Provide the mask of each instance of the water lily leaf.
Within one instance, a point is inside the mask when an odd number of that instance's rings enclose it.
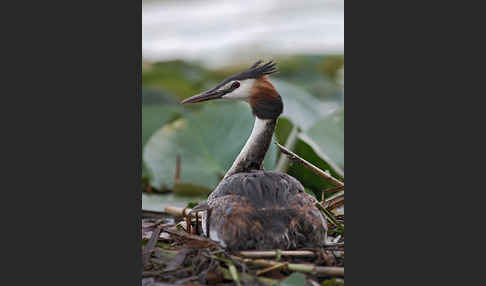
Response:
[[[166,92],[160,89],[152,88],[142,88],[142,104],[143,106],[152,105],[171,105],[177,104],[179,100],[178,99],[174,94]]]
[[[299,164],[291,163],[287,172],[290,175],[298,179],[305,187],[313,190],[317,198],[321,198],[321,190],[337,187],[335,185],[316,174],[307,168]],[[331,175],[339,180],[343,181],[343,174],[340,170],[333,167],[328,161],[329,159],[323,157],[313,149],[313,147],[308,144],[303,140],[299,139],[295,147],[294,152],[295,153],[315,166],[325,171],[329,171]]]
[[[183,112],[182,106],[175,105],[176,101],[173,95],[157,90],[144,88],[142,92],[142,149],[153,134],[157,130],[167,123],[179,118]],[[148,175],[146,168],[142,163],[142,177],[147,177]]]
[[[178,118],[182,113],[182,108],[179,106],[170,105],[166,106],[156,105],[146,105],[142,107],[142,146],[145,146],[151,136],[159,129],[165,124],[174,120]]]
[[[306,278],[304,274],[298,272],[294,272],[288,277],[282,281],[277,285],[282,286],[305,286],[310,285],[306,280]]]
[[[284,103],[284,111],[281,117],[289,118],[296,125],[303,130],[306,130],[312,126],[323,116],[325,116],[331,113],[339,107],[338,103],[334,102],[325,102],[316,98],[306,91],[296,86],[280,80],[272,79],[272,81],[282,98]]]
[[[151,178],[150,184],[156,188],[174,190],[174,181],[176,170],[177,154],[181,159],[180,178],[179,182],[205,188],[208,193],[216,187],[241,150],[252,131],[254,120],[249,107],[246,103],[206,103],[199,112],[192,113],[165,126],[156,132],[146,144],[144,151],[143,159]],[[275,145],[271,144],[270,150],[265,161],[265,169],[274,169],[277,154]]]
[[[285,145],[286,142],[289,136],[292,131],[294,125],[292,123],[288,118],[282,118],[282,117],[278,119],[275,134],[275,136],[279,144]]]
[[[322,157],[331,159],[326,161],[332,165],[336,165],[344,171],[344,106],[331,114],[323,117],[318,121],[308,130],[299,137],[312,147]]]
[[[297,137],[297,141],[292,151],[317,167],[325,171],[329,171],[332,176],[342,181],[344,176],[344,171],[325,154],[319,149],[317,144],[310,139],[302,140],[305,136],[301,135]],[[307,168],[299,164],[295,164],[289,161],[290,165],[280,170],[286,172],[296,178],[308,189],[312,189],[314,195],[320,198],[322,190],[335,187],[334,185],[316,174]],[[276,136],[280,144],[285,144],[294,125],[287,118],[281,118],[278,123],[276,132]],[[308,140],[313,144],[307,144]],[[285,155],[280,154],[280,157]]]

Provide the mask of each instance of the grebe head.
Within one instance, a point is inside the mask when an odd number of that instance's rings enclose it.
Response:
[[[191,97],[181,102],[183,104],[200,102],[218,99],[236,100],[245,101],[249,103],[255,116],[261,119],[276,119],[283,111],[283,104],[280,96],[273,85],[268,79],[268,76],[277,72],[276,64],[272,61],[262,65],[262,60],[255,63],[248,69],[227,78],[213,88],[200,94]]]

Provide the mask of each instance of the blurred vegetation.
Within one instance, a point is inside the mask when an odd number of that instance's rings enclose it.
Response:
[[[142,129],[144,190],[155,192],[169,192],[187,195],[204,196],[212,190],[222,177],[242,148],[252,129],[253,121],[249,107],[245,104],[216,102],[183,106],[178,102],[212,87],[228,76],[248,67],[249,63],[232,66],[217,70],[209,70],[196,63],[180,61],[171,61],[160,63],[144,63],[142,77]],[[344,56],[340,55],[298,56],[276,59],[280,72],[271,78],[284,100],[285,111],[278,123],[275,139],[284,146],[290,140],[295,141],[292,148],[295,153],[319,167],[330,172],[334,176],[343,180],[344,174],[344,88],[338,84],[344,80],[340,78],[340,70],[344,68]],[[303,167],[296,165],[276,164],[281,159],[273,145],[265,161],[265,169],[273,169],[278,165],[282,165],[282,169],[301,181],[303,185],[317,196],[332,185]],[[293,129],[298,131],[296,138],[288,139]],[[178,172],[176,158],[179,154],[181,162]]]

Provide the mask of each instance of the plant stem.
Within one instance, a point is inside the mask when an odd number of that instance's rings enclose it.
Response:
[[[329,174],[323,171],[309,162],[303,159],[288,149],[276,142],[275,143],[283,154],[287,155],[292,160],[303,165],[321,177],[329,181],[335,185],[340,187],[344,187],[344,183],[333,177]]]
[[[239,273],[244,279],[248,280],[253,281],[256,279],[257,279],[264,284],[270,286],[278,285],[279,281],[272,279],[261,277],[254,277],[248,274],[244,273]],[[225,279],[233,280],[233,278],[229,270],[223,267],[219,267],[219,270],[222,272]]]
[[[291,271],[296,271],[308,273],[312,273],[320,275],[329,276],[340,277],[344,277],[344,268],[340,267],[329,267],[317,266],[313,264],[290,264],[292,263],[286,265],[286,268]],[[233,259],[258,266],[263,266],[267,267],[270,266],[274,266],[282,264],[282,263],[275,261],[259,259],[255,260],[248,259],[244,259],[236,256],[232,256]]]
[[[241,251],[236,254],[246,257],[251,258],[276,258],[278,255],[277,251]],[[282,256],[299,257],[314,257],[315,253],[311,251],[280,251],[280,255]]]
[[[290,150],[294,149],[297,142],[298,136],[299,131],[297,126],[295,125],[294,125],[289,136],[288,137],[284,146]],[[290,160],[288,156],[280,156],[280,158],[275,169],[276,171],[284,173],[288,170]]]
[[[329,211],[325,208],[319,203],[316,203],[315,206],[320,209],[325,216],[336,226],[340,229],[344,231],[344,226],[341,225],[334,217],[330,211]]]
[[[271,266],[265,269],[257,271],[256,274],[258,276],[274,270],[279,269],[288,265],[288,262],[284,262],[286,263],[282,263],[272,266]]]

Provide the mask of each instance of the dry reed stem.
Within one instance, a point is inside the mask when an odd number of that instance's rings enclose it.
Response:
[[[175,207],[169,206],[171,207],[167,207],[163,210],[167,213],[175,216],[184,217],[189,215],[192,210],[191,208],[185,208]],[[202,213],[200,211],[197,216],[202,217]],[[194,213],[190,215],[194,217],[195,217],[195,213]]]
[[[295,271],[315,274],[318,275],[336,277],[344,277],[344,267],[331,267],[317,266],[313,264],[296,264],[290,263],[286,265],[287,269],[291,271]],[[282,264],[281,262],[259,259],[254,260],[250,259],[244,259],[237,256],[231,256],[231,258],[242,262],[252,264],[258,266],[268,267]]]
[[[314,252],[310,251],[302,250],[304,251],[241,251],[237,252],[238,255],[243,256],[249,258],[273,258],[278,257],[278,256],[280,252],[280,256],[301,257],[313,257],[317,255]]]
[[[257,276],[259,276],[268,272],[285,267],[288,265],[288,262],[284,262],[286,263],[281,263],[264,269],[262,270],[258,270],[256,273]]]
[[[344,183],[333,177],[329,174],[323,171],[309,162],[302,158],[297,155],[288,149],[276,142],[275,143],[283,154],[287,155],[292,160],[296,162],[301,164],[309,169],[316,174],[325,179],[329,181],[335,185],[339,187],[344,187]]]

